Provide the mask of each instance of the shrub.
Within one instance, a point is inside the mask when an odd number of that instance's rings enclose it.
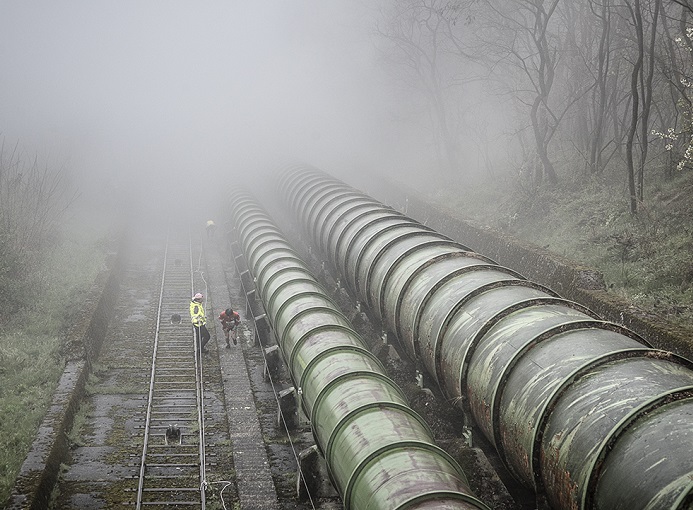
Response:
[[[39,166],[37,157],[29,161],[23,158],[16,146],[8,152],[3,139],[0,145],[0,325],[7,323],[12,316],[35,301],[37,293],[41,291],[41,279],[38,269],[44,257],[58,243],[61,221],[76,195],[69,185],[63,170]]]

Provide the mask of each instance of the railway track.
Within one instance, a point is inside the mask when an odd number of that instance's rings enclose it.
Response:
[[[178,242],[167,239],[156,320],[151,369],[137,491],[136,508],[205,508],[205,470],[206,464],[204,402],[204,390],[202,382],[203,361],[198,354],[191,328],[180,328],[181,321],[170,319],[180,315],[181,303],[195,292],[195,276],[191,242]]]
[[[69,438],[70,446],[51,496],[40,495],[33,502],[17,495],[11,508],[93,509],[282,508],[303,508],[293,504],[280,508],[264,440],[272,440],[273,431],[262,431],[253,394],[263,390],[262,373],[246,355],[251,349],[253,322],[243,323],[238,345],[228,349],[216,317],[228,305],[243,311],[245,299],[239,292],[231,263],[223,261],[218,248],[185,231],[166,236],[149,232],[134,232],[121,280],[120,290],[99,359],[93,362],[92,372]],[[190,300],[195,291],[205,294],[207,325],[212,337],[203,356],[195,356],[194,335],[188,312]],[[276,448],[282,458],[290,458],[281,445]],[[276,408],[264,413],[275,416]],[[272,395],[261,397],[272,403]]]
[[[497,494],[475,497],[455,458],[433,444],[437,434],[407,405],[408,396],[387,379],[381,359],[365,347],[384,343],[377,331],[365,329],[369,341],[349,325],[347,318],[257,204],[241,195],[235,197],[236,245],[243,248],[245,260],[230,278],[223,266],[232,267],[243,255],[205,249],[186,234],[164,239],[147,238],[131,261],[105,352],[94,371],[97,379],[83,405],[86,416],[50,508],[251,508],[295,510],[342,507],[337,495],[301,502],[296,497],[296,448],[313,447],[325,456],[331,480],[348,508],[390,508],[398,496],[403,508],[447,498],[455,508],[486,508]],[[530,292],[520,307],[491,301],[473,312],[498,321],[515,319],[514,312],[538,306],[549,315],[569,316],[578,327],[540,329],[541,348],[583,329],[590,339],[603,331],[611,342],[625,342],[634,355],[605,365],[619,368],[635,357],[656,368],[654,378],[672,372],[665,396],[643,404],[667,412],[679,405],[690,416],[692,365],[667,353],[657,353],[627,331],[592,319],[587,309],[561,301],[553,293],[486,259],[311,169],[286,178],[295,213],[351,289],[379,320],[371,322],[399,335],[410,358],[421,360],[433,375],[445,376],[448,359],[442,354],[431,326],[468,305],[466,300],[452,307],[446,300],[458,299],[459,289],[444,295],[447,288],[426,277],[441,264],[446,269],[443,278],[476,284],[476,275],[495,277],[470,294],[472,300],[485,292]],[[449,399],[460,403],[470,389],[464,409],[476,418],[475,432],[484,432],[508,470],[521,479],[523,464],[514,461],[502,428],[491,420],[505,408],[493,403],[490,419],[484,414],[485,400],[474,392],[488,390],[473,363],[465,362],[465,379],[453,371],[453,384],[439,383]],[[526,486],[547,492],[551,508],[597,508],[594,494],[611,497],[612,491],[593,491],[597,473],[565,489],[549,477],[558,472],[533,453],[543,439],[531,437],[530,454],[521,450],[520,456],[533,462]],[[275,388],[263,383],[263,349],[280,339],[274,349],[287,364],[277,387],[295,386],[298,403],[311,423],[278,439]],[[211,298],[205,306],[212,336],[209,355],[198,356],[188,316],[188,300],[197,291]],[[213,317],[230,303],[235,309],[246,310],[247,333],[237,349],[227,350]],[[647,508],[689,508],[690,480],[681,479],[680,488],[660,487],[650,480],[627,486],[659,491]],[[440,297],[441,305],[431,306],[433,318],[403,311],[424,299],[432,302]],[[496,508],[549,508],[546,503],[529,499],[518,491],[524,501],[492,506]],[[631,421],[653,422],[638,407]],[[510,353],[512,371],[527,349]],[[494,323],[479,334],[470,351],[477,349]],[[571,426],[574,412],[555,413],[550,411]],[[611,434],[628,439],[632,433],[623,426]],[[570,467],[586,464],[571,451]],[[684,445],[691,428],[678,425]],[[504,368],[494,358],[480,367]],[[567,388],[583,375],[580,371],[562,386]],[[493,315],[496,305],[506,306],[508,313]],[[500,338],[496,343],[508,350],[515,345]],[[408,299],[390,299],[409,288]],[[410,319],[422,334],[410,335]],[[421,482],[421,465],[429,474],[426,484]],[[254,316],[264,321],[258,334]],[[342,294],[339,280],[331,294]],[[556,363],[557,380],[565,363]],[[255,334],[263,338],[263,346],[254,343]],[[455,433],[469,428],[460,421]],[[391,478],[394,469],[403,470],[401,475]],[[659,505],[665,499],[675,505]]]
[[[247,299],[230,253],[215,249],[207,250],[187,237],[172,239],[134,233],[134,247],[125,266],[114,315],[97,362],[71,436],[71,451],[63,463],[61,475],[48,506],[18,504],[10,508],[92,509],[101,508],[249,508],[298,510],[342,508],[342,503],[333,489],[326,488],[302,501],[297,498],[296,454],[316,444],[308,423],[288,433],[277,425],[277,391],[292,383],[281,369],[271,389],[263,375],[264,351],[254,343],[255,325],[251,313],[243,313]],[[210,354],[202,357],[202,368],[194,356],[193,333],[187,314],[192,292],[201,291],[212,299],[206,308],[212,335]],[[237,349],[226,349],[220,330],[214,331],[214,318],[229,302],[244,315],[246,335],[242,335]],[[165,434],[172,425],[181,435]],[[182,315],[180,323],[170,320],[175,314]]]

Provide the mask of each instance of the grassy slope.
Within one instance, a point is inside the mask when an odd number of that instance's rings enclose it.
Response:
[[[557,188],[535,190],[516,182],[475,185],[473,189],[465,189],[463,184],[448,185],[431,192],[432,198],[453,203],[462,217],[470,218],[601,271],[612,291],[621,294],[638,307],[656,313],[679,325],[693,329],[693,172],[685,172],[670,180],[660,179],[646,189],[644,202],[637,217],[630,216],[625,190],[621,184],[595,179],[589,182],[562,182]],[[458,192],[451,196],[451,188]]]
[[[40,275],[45,285],[45,290],[40,297],[35,310],[24,310],[8,325],[0,330],[0,444],[0,505],[8,498],[16,476],[31,445],[39,425],[47,409],[64,366],[60,351],[70,324],[70,317],[80,306],[80,294],[90,286],[103,266],[105,255],[105,245],[96,232],[82,228],[66,235],[60,246],[53,250]]]

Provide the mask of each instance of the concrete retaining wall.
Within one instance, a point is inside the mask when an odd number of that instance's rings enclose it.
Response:
[[[72,427],[75,415],[79,408],[92,363],[98,356],[109,322],[112,317],[122,269],[123,250],[123,241],[117,254],[111,257],[109,268],[98,275],[84,303],[82,314],[76,321],[70,333],[66,344],[67,360],[66,366],[53,397],[51,405],[40,426],[33,444],[22,466],[9,501],[8,509],[48,509],[52,491],[58,477],[61,463],[66,456],[69,448],[68,434]]]

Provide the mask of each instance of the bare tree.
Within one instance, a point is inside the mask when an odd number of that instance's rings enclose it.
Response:
[[[618,75],[612,71],[612,25],[611,6],[612,0],[602,0],[600,1],[590,1],[589,6],[592,14],[596,20],[598,28],[599,43],[596,55],[596,68],[593,72],[595,86],[591,94],[592,132],[590,137],[588,167],[591,173],[601,173],[605,165],[604,153],[608,146],[612,145],[612,151],[617,150],[613,138],[607,141],[606,132],[609,108],[609,103],[614,100],[614,89],[617,82],[612,77]]]
[[[657,32],[657,26],[661,4],[661,0],[654,0],[652,14],[649,26],[645,26],[645,20],[643,16],[643,6],[640,0],[623,0],[623,4],[627,10],[635,37],[635,59],[632,66],[630,84],[631,106],[630,126],[628,132],[626,142],[626,165],[627,177],[630,199],[630,214],[637,214],[638,204],[643,199],[644,175],[644,170],[647,159],[648,148],[649,118],[652,105],[652,85],[655,63],[654,56]],[[640,127],[639,152],[637,162],[635,155],[638,127]],[[645,41],[649,33],[649,41]]]
[[[613,169],[626,175],[631,211],[635,214],[646,193],[649,166],[661,159],[662,151],[653,151],[653,139],[669,137],[683,153],[677,167],[693,165],[693,28],[689,27],[693,11],[693,0],[588,0],[584,2],[564,2],[554,0],[383,0],[389,7],[383,11],[378,31],[390,69],[399,73],[400,82],[419,92],[418,97],[426,99],[439,150],[449,172],[458,172],[463,129],[457,125],[466,96],[475,92],[478,104],[508,104],[510,108],[496,108],[503,116],[499,124],[490,119],[470,119],[473,133],[466,135],[467,144],[471,140],[480,152],[488,141],[522,153],[522,175],[533,174],[533,184],[558,182],[557,165],[574,168],[579,157],[590,176]],[[485,79],[483,88],[466,87],[470,80]],[[663,133],[653,133],[653,125],[665,127],[672,124],[677,126]],[[485,131],[474,129],[487,120]],[[484,161],[490,169],[492,152]]]
[[[76,192],[71,192],[62,170],[55,170],[39,166],[37,156],[27,163],[22,157],[17,145],[9,149],[5,148],[4,138],[0,144],[0,322],[15,311],[18,304],[14,287],[22,286],[25,280],[36,268],[42,257],[51,246],[51,242],[57,239],[58,225],[76,196]]]
[[[693,14],[693,1],[689,0],[670,0],[674,3],[680,5],[683,9],[692,14]]]
[[[688,164],[690,135],[693,130],[691,124],[693,101],[691,97],[691,85],[693,81],[693,31],[688,24],[693,11],[690,7],[676,1],[673,7],[664,5],[661,19],[663,42],[659,62],[662,78],[666,84],[667,93],[659,103],[655,103],[660,128],[651,130],[654,135],[665,142],[666,168],[665,175],[670,178],[676,169],[681,169]]]
[[[516,87],[509,90],[516,102],[526,108],[532,130],[536,154],[540,162],[535,168],[535,183],[545,180],[553,185],[558,179],[550,152],[550,145],[566,115],[575,103],[589,90],[589,86],[571,90],[570,84],[562,84],[560,88],[565,94],[555,97],[557,70],[562,57],[559,51],[565,33],[565,26],[554,20],[560,0],[485,0],[486,14],[486,37],[479,40],[479,51],[496,60],[492,65],[496,72],[506,74],[505,82]],[[507,79],[512,75],[516,76],[514,81]]]
[[[461,171],[459,153],[458,135],[451,118],[456,98],[462,94],[461,89],[472,78],[460,67],[451,62],[450,55],[453,49],[458,56],[464,47],[452,27],[457,24],[465,2],[451,2],[444,0],[408,0],[391,2],[381,13],[380,20],[376,27],[376,34],[389,44],[381,48],[384,57],[399,80],[418,92],[424,97],[430,106],[432,120],[445,156],[447,172],[454,174]]]

